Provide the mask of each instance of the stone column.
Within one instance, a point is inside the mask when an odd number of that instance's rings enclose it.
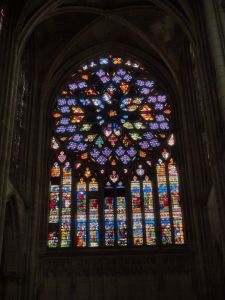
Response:
[[[210,171],[212,183],[211,186],[211,192],[208,196],[206,204],[210,208],[210,203],[213,203],[214,211],[208,209],[208,213],[211,217],[214,212],[217,212],[217,218],[213,219],[220,225],[212,229],[212,249],[211,255],[217,260],[224,270],[225,262],[225,241],[224,237],[225,229],[225,223],[224,219],[225,207],[224,199],[225,193],[225,184],[224,179],[225,175],[224,168],[224,139],[225,99],[225,84],[224,43],[224,30],[220,13],[223,13],[222,8],[216,0],[205,0],[200,3],[196,1],[194,11],[196,19],[196,60],[197,68],[203,112],[204,132],[208,147],[208,153],[210,164]],[[217,290],[217,293],[225,294],[222,271],[217,268],[217,286],[213,291]],[[213,274],[213,264],[210,266],[211,274]]]
[[[212,136],[207,138],[211,148],[211,163],[214,181],[217,195],[217,202],[221,215],[220,221],[221,223],[221,230],[225,230],[224,214],[225,210],[224,200],[225,190],[224,178],[225,174],[224,170],[225,162],[224,122],[225,118],[225,11],[221,0],[203,0],[204,8],[204,13],[206,28],[208,34],[207,39],[211,56],[211,60],[208,64],[212,61],[211,74],[207,74],[208,79],[212,82],[204,82],[206,93],[208,88],[212,88],[207,95],[208,99],[207,107],[208,111],[208,115],[211,115],[211,121],[207,120],[208,124],[207,124]],[[225,240],[221,238],[221,242],[225,250]],[[218,107],[213,108],[212,104],[216,105],[218,99]],[[208,49],[204,49],[205,53]],[[213,72],[215,69],[215,75]]]
[[[1,258],[2,241],[3,233],[5,204],[7,196],[7,189],[9,177],[9,170],[13,132],[14,118],[16,102],[17,72],[18,72],[17,67],[18,63],[16,42],[15,29],[15,20],[12,10],[6,10],[4,18],[5,18],[1,32],[0,41],[0,68],[1,72],[0,89],[0,104],[1,108],[0,113],[0,184],[0,256]]]
[[[223,9],[222,2],[221,0],[204,0],[204,10],[205,18],[207,29],[209,42],[216,73],[217,88],[219,96],[220,104],[224,122],[225,118],[225,34],[224,36],[225,28],[225,9]]]

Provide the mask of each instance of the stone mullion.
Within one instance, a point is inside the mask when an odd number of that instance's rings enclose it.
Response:
[[[126,185],[126,207],[127,225],[127,243],[128,247],[132,247],[133,243],[133,232],[132,215],[132,205],[131,188],[131,184],[130,184],[132,180],[130,175],[126,180],[125,187]]]

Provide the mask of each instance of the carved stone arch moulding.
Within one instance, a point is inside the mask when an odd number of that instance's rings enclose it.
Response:
[[[17,27],[18,32],[19,48],[19,53],[22,51],[27,41],[32,33],[36,30],[37,26],[41,24],[44,20],[48,19],[58,14],[62,14],[66,12],[63,6],[63,1],[55,3],[52,3],[52,1],[48,1],[48,2],[41,6],[35,13],[31,13],[31,17],[27,19],[25,12],[22,14]],[[184,16],[182,16],[183,12],[179,11],[174,4],[159,3],[158,1],[153,1],[156,6],[161,9],[167,13],[171,14],[178,22],[187,36],[189,40],[195,41],[194,28],[189,25],[193,23],[193,17],[190,13],[189,19]],[[85,12],[95,14],[95,15],[106,16],[107,12],[103,9],[97,9],[90,6],[89,7],[75,6],[67,6],[67,11],[74,12]],[[141,4],[140,6],[123,7],[123,8],[111,10],[114,14],[118,14],[121,12],[128,11],[128,12],[138,8],[142,8]],[[152,9],[151,4],[149,7],[145,5],[145,9]],[[25,11],[29,11],[28,6]]]

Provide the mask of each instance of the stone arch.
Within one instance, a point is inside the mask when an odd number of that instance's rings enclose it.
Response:
[[[66,78],[74,66],[78,65],[91,57],[95,57],[102,54],[112,52],[127,54],[128,55],[135,58],[146,66],[150,68],[159,81],[168,91],[173,98],[174,104],[177,103],[180,108],[176,110],[182,111],[178,100],[181,95],[181,90],[179,85],[179,81],[174,70],[170,69],[166,64],[162,64],[158,59],[147,53],[137,48],[129,46],[125,44],[116,42],[110,42],[100,43],[86,50],[80,51],[71,55],[76,44],[73,40],[66,48],[55,60],[52,65],[43,85],[40,96],[40,101],[42,108],[41,113],[42,122],[39,122],[43,132],[47,132],[47,134],[43,135],[40,143],[39,149],[42,160],[41,166],[42,170],[41,171],[43,175],[41,179],[43,190],[42,199],[46,199],[47,192],[48,172],[46,167],[48,163],[50,132],[49,117],[51,115],[52,103],[55,98],[56,94],[60,87],[66,80]],[[46,246],[47,209],[46,202],[42,201],[40,204],[40,213],[45,216],[45,222],[42,223],[41,228],[41,232],[44,250]],[[180,127],[182,128],[182,122],[185,121],[179,119],[175,116]],[[180,147],[180,155],[184,161],[182,152],[185,150]],[[69,59],[63,61],[63,57],[69,57]]]
[[[97,16],[107,16],[107,10],[102,9],[98,8],[94,8],[90,5],[84,6],[80,5],[76,6],[70,5],[65,8],[62,6],[63,2],[59,1],[52,3],[52,1],[48,1],[48,2],[41,6],[33,13],[31,7],[27,4],[22,15],[18,22],[17,30],[19,34],[19,51],[22,51],[27,41],[32,33],[43,21],[52,17],[56,15],[59,15],[69,11],[70,12],[85,12],[94,14]],[[150,4],[144,7],[147,9],[152,9],[153,6],[158,9],[162,9],[166,13],[168,13],[176,19],[191,42],[194,43],[196,39],[194,31],[195,31],[195,25],[193,26],[191,25],[193,20],[193,15],[182,2],[179,3],[179,10],[175,4],[166,3],[162,3],[156,0],[152,0]],[[114,15],[118,15],[122,11],[128,11],[139,8],[139,6],[135,5],[129,7],[125,7],[114,9],[112,11]],[[25,11],[29,12],[31,17],[27,18]]]

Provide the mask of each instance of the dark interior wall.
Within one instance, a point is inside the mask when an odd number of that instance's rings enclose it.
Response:
[[[193,291],[194,287],[189,276],[184,272],[178,274],[165,272],[165,274],[127,274],[121,275],[112,274],[102,275],[104,274],[86,276],[80,275],[75,278],[58,276],[48,276],[42,288],[41,292],[40,299],[71,299],[71,296],[77,299],[109,299],[107,300],[118,299],[120,300],[125,299],[163,299],[166,297],[169,299],[178,299],[182,297],[184,299],[197,299]]]

